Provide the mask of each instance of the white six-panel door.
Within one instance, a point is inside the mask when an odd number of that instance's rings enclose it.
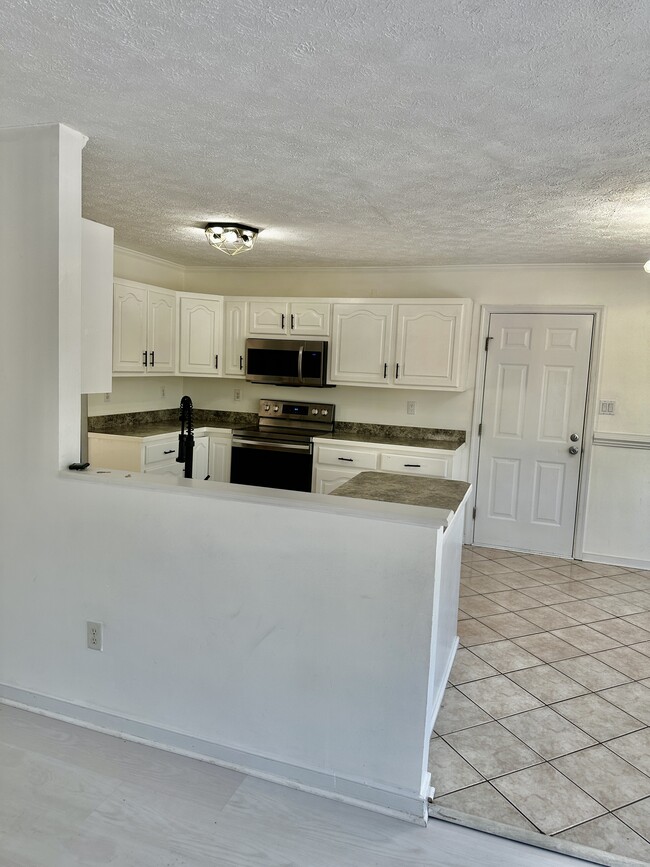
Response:
[[[477,508],[474,533],[474,544],[570,557],[572,552],[593,325],[592,314],[534,314],[491,314],[484,392],[477,486]]]

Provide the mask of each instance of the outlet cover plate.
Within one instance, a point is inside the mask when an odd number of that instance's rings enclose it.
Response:
[[[103,651],[103,624],[100,622],[87,621],[87,647],[92,650]]]

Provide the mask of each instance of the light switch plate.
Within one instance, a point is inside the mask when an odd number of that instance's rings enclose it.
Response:
[[[601,399],[599,402],[599,414],[604,415],[614,415],[616,410],[616,400]]]

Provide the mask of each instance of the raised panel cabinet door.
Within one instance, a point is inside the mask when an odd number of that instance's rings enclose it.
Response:
[[[396,386],[454,388],[460,386],[460,359],[464,304],[423,304],[419,305],[398,305],[397,317],[396,365],[393,373]]]
[[[209,436],[195,437],[193,455],[193,467],[192,478],[195,480],[204,480],[208,474],[209,470]]]
[[[116,282],[114,286],[113,319],[113,372],[145,373],[145,354],[147,350],[147,289]]]
[[[175,373],[175,359],[176,293],[155,289],[148,289],[148,342],[149,360],[147,372],[151,374]]]
[[[230,482],[231,444],[231,439],[210,437],[209,456],[209,466],[210,480],[220,482]]]
[[[359,471],[351,470],[349,471],[316,467],[314,473],[312,492],[323,494],[328,494],[350,479],[357,475]]]
[[[314,302],[296,302],[290,304],[289,319],[290,333],[301,336],[325,337],[329,335],[330,329],[330,304]]]
[[[249,303],[249,333],[264,335],[283,335],[288,333],[289,327],[288,309],[289,305],[285,302],[273,302],[258,301]]]
[[[223,376],[245,378],[245,343],[247,331],[247,314],[248,302],[240,301],[226,301],[225,308],[224,364]]]
[[[363,384],[368,383],[390,385],[391,370],[393,361],[392,346],[394,322],[394,306],[390,304],[334,304],[333,309],[333,319],[332,326],[330,380],[334,382]]]
[[[221,351],[222,301],[213,299],[200,299],[182,296],[180,300],[180,323],[179,372],[195,375],[220,375],[223,365],[223,359]]]

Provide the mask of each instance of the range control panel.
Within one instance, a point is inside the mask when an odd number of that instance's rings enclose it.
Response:
[[[285,420],[292,420],[305,423],[317,421],[332,424],[334,420],[334,414],[335,406],[331,404],[296,402],[290,402],[282,400],[261,399],[259,403],[259,419],[274,418]]]

